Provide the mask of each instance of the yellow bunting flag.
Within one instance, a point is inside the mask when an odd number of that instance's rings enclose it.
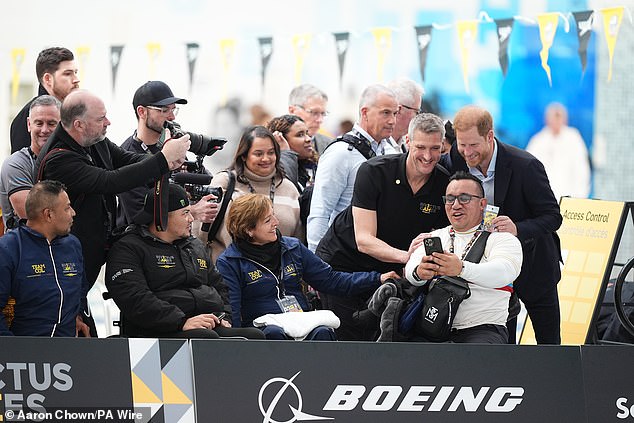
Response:
[[[542,48],[540,52],[540,55],[542,66],[548,77],[549,85],[552,86],[551,71],[548,64],[549,50],[552,45],[557,28],[558,25],[559,13],[553,12],[555,13],[547,13],[537,16],[540,33],[540,37],[542,44]]]
[[[469,93],[469,85],[468,74],[471,51],[475,42],[477,36],[478,24],[478,20],[463,20],[456,23],[457,31],[462,63],[462,69],[464,85],[467,93]]]
[[[609,59],[608,82],[611,80],[612,74],[613,55],[616,42],[623,15],[623,7],[617,7],[613,8],[602,9],[605,36],[609,53]]]
[[[377,77],[378,81],[383,82],[384,78],[384,67],[386,59],[391,49],[391,42],[392,30],[389,28],[375,28],[371,30],[374,37],[376,50],[377,50]]]
[[[12,66],[12,73],[11,96],[11,103],[14,104],[16,102],[19,89],[20,77],[20,69],[24,61],[26,50],[23,48],[15,48],[11,50]]]
[[[221,97],[220,102],[223,106],[226,102],[227,98],[227,91],[229,84],[230,70],[233,65],[235,54],[236,39],[221,39],[219,42],[220,51],[221,55],[221,59],[223,67],[223,80]]]
[[[298,85],[301,83],[301,76],[305,58],[309,50],[312,36],[311,34],[300,34],[292,36],[292,42],[293,48],[295,55],[295,84]]]
[[[79,76],[83,83],[86,79],[85,67],[88,61],[88,57],[90,53],[90,47],[86,46],[80,46],[76,48],[75,55],[78,62],[78,66]]]
[[[149,56],[150,62],[149,69],[150,79],[155,79],[155,74],[156,64],[161,53],[161,47],[160,43],[148,43],[146,46]]]

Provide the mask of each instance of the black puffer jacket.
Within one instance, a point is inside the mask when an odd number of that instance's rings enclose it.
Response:
[[[105,283],[112,297],[122,312],[125,335],[130,336],[156,337],[180,331],[188,318],[204,313],[223,312],[227,313],[227,319],[231,312],[227,295],[228,291],[224,282],[207,253],[202,241],[192,237],[169,244],[153,236],[145,226],[131,226],[123,237],[112,246],[108,256]]]

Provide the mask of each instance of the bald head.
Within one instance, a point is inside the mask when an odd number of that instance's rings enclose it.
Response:
[[[101,141],[105,138],[106,130],[110,123],[106,116],[106,110],[103,101],[98,97],[92,93],[86,90],[74,90],[63,101],[61,109],[61,122],[63,127],[80,146],[87,147]]]

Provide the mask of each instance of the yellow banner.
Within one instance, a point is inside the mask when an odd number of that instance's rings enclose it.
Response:
[[[295,85],[299,85],[301,82],[301,76],[305,58],[310,48],[310,43],[312,38],[312,34],[303,34],[299,35],[294,35],[292,39],[292,43],[295,56]]]
[[[75,56],[78,62],[79,77],[83,84],[87,78],[85,70],[88,59],[90,52],[90,47],[86,46],[77,47],[75,52]]]
[[[384,67],[387,57],[391,50],[392,34],[392,30],[389,28],[375,28],[371,30],[374,37],[375,43],[375,47],[377,51],[377,78],[379,82],[383,82],[384,78]]]
[[[156,70],[156,65],[161,53],[161,47],[160,43],[148,43],[146,46],[149,56],[150,63],[149,64],[149,79],[152,80],[155,78]]]
[[[611,81],[614,50],[623,15],[623,7],[617,7],[613,8],[602,9],[605,36],[609,53],[609,59],[608,82]]]
[[[563,221],[558,233],[561,241],[562,256],[564,263],[561,279],[558,285],[561,321],[561,340],[563,345],[583,345],[591,328],[592,319],[604,278],[610,274],[609,261],[612,251],[619,246],[614,244],[620,230],[622,214],[625,209],[625,203],[587,199],[580,199],[564,197],[561,201],[560,208]],[[520,340],[520,344],[535,344],[536,341],[532,325],[528,318]]]
[[[223,68],[223,78],[222,91],[220,100],[220,104],[223,105],[227,102],[227,92],[229,84],[229,79],[231,75],[230,70],[233,66],[235,55],[236,39],[221,39],[219,42],[221,57]]]
[[[477,36],[478,26],[478,20],[463,20],[456,23],[461,58],[463,79],[466,91],[468,94],[470,90],[469,85],[469,65],[471,52]]]
[[[549,85],[552,86],[551,71],[548,64],[549,50],[551,48],[557,30],[559,15],[559,13],[545,13],[537,17],[540,31],[540,37],[542,44],[542,48],[540,52],[541,64],[548,77]]]
[[[20,77],[20,70],[25,58],[26,49],[22,48],[15,48],[11,50],[12,66],[12,73],[11,96],[11,104],[15,106],[19,89]]]

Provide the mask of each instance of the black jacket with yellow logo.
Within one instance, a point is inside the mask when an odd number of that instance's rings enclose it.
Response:
[[[154,237],[145,226],[134,226],[127,234],[114,244],[108,256],[105,281],[110,294],[121,311],[125,335],[130,336],[155,337],[181,331],[185,322],[189,318],[203,313],[226,312],[228,317],[231,313],[227,295],[228,291],[222,277],[218,272],[206,251],[204,244],[196,238],[181,239],[171,244]]]

